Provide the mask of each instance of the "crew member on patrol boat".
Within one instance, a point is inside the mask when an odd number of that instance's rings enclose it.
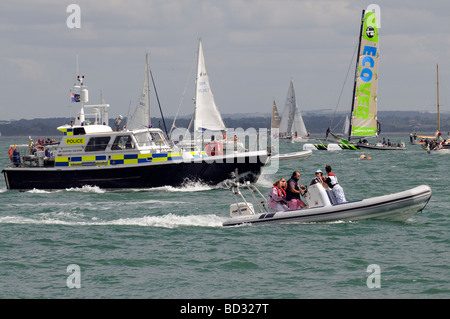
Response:
[[[12,153],[12,160],[15,166],[19,166],[21,161],[20,158],[20,153],[18,149],[17,148],[16,144],[15,143]]]

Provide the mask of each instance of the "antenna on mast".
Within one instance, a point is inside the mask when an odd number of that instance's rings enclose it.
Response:
[[[79,70],[78,57],[78,53],[76,56],[76,69],[77,77],[79,74]]]

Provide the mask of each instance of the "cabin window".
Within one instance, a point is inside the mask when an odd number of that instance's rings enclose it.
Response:
[[[150,133],[151,135],[151,137],[155,145],[159,147],[165,145],[164,140],[160,133]]]
[[[145,133],[141,133],[135,134],[135,137],[140,147],[147,147],[152,145],[151,139],[149,134],[146,131]]]
[[[134,143],[132,139],[131,135],[123,135],[121,136],[117,136],[111,148],[111,150],[115,151],[115,150],[134,149],[135,147]]]
[[[85,149],[86,152],[103,151],[105,150],[110,140],[110,137],[109,136],[105,137],[91,137]]]
[[[84,127],[75,127],[73,130],[73,135],[82,135],[86,134],[85,131]]]

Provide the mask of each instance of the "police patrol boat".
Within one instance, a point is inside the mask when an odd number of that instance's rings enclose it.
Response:
[[[116,120],[117,129],[113,130],[108,124],[108,104],[88,105],[88,88],[83,84],[84,76],[78,76],[79,85],[75,85],[72,94],[72,101],[81,105],[79,113],[75,120],[68,124],[56,128],[64,134],[59,144],[54,144],[54,150],[31,144],[24,147],[12,146],[10,150],[11,165],[2,170],[8,189],[24,190],[35,189],[63,189],[88,185],[106,189],[115,188],[148,188],[168,185],[177,187],[188,181],[199,181],[209,184],[216,184],[231,178],[236,178],[236,171],[239,172],[238,178],[242,181],[255,182],[270,157],[266,150],[228,154],[217,156],[209,156],[203,151],[177,148],[166,137],[161,129],[148,127],[119,129],[120,119]],[[93,117],[92,122],[87,116]],[[92,114],[84,112],[91,110]]]
[[[307,207],[303,209],[288,211],[274,211],[268,205],[267,199],[254,185],[247,183],[242,184],[237,183],[232,188],[235,203],[230,205],[230,218],[223,222],[223,226],[233,226],[247,224],[292,223],[330,222],[337,221],[353,221],[369,219],[377,219],[397,221],[404,221],[424,209],[431,197],[431,188],[427,185],[421,185],[401,192],[354,201],[337,204],[331,190],[324,188],[320,183],[309,185],[306,197]],[[246,201],[243,191],[251,194],[252,201]]]

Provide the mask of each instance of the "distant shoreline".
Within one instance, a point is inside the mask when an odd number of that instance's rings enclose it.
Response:
[[[378,111],[378,118],[381,125],[381,135],[384,136],[396,134],[406,134],[409,138],[409,132],[414,132],[425,135],[434,135],[437,129],[437,113],[423,113],[416,111]],[[60,117],[58,118],[39,118],[28,120],[24,119],[7,121],[0,121],[0,127],[1,137],[14,136],[23,136],[54,137],[61,136],[56,129],[59,126],[70,123],[70,118],[66,117]],[[305,112],[303,119],[308,132],[312,135],[325,135],[327,128],[331,127],[332,131],[338,133],[342,132],[342,127],[347,114],[341,113],[321,113],[315,114],[311,112]],[[255,128],[264,128],[269,129],[271,124],[271,116],[266,113],[258,113],[254,114],[245,113],[232,115],[224,114],[223,117],[226,127],[233,128],[241,128],[245,130],[250,127]],[[441,114],[440,118],[440,122],[441,131],[444,136],[450,131],[450,114]],[[184,116],[176,120],[176,127],[181,128],[187,128],[190,121],[190,117]],[[153,117],[152,121],[153,127],[159,127],[164,130],[162,118]],[[172,125],[173,117],[166,117],[165,121],[168,131]],[[108,124],[115,130],[115,119],[111,118]],[[126,123],[126,118],[122,121],[122,125]]]

